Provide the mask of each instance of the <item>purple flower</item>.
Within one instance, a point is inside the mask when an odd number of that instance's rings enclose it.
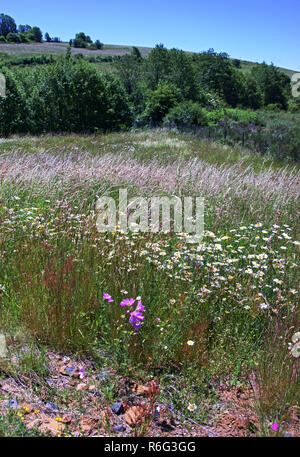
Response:
[[[138,304],[136,310],[140,312],[145,312],[145,310],[144,306],[141,301],[140,299],[138,302]]]
[[[113,301],[112,297],[108,294],[107,293],[103,293],[103,299],[108,301],[109,303],[113,302]]]
[[[85,377],[85,373],[83,369],[80,369],[79,372],[79,377],[81,380]]]
[[[141,313],[141,312],[136,309],[136,310],[130,313],[130,315],[129,322],[137,329],[139,329],[141,325],[141,323],[140,322],[144,320],[144,316]]]
[[[131,298],[129,299],[123,299],[120,304],[120,306],[130,306],[134,304],[135,300],[136,299]]]
[[[279,425],[277,423],[273,423],[275,424],[272,424],[272,430],[276,431],[278,429]]]

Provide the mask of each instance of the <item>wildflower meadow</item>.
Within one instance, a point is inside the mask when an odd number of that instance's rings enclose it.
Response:
[[[43,406],[51,402],[59,407],[54,434],[64,436],[85,435],[100,427],[103,435],[154,435],[155,413],[186,425],[186,434],[200,433],[221,436],[229,425],[224,418],[229,411],[233,418],[238,415],[241,398],[247,398],[242,428],[244,436],[282,436],[298,429],[300,401],[299,391],[299,215],[300,177],[298,165],[251,153],[241,147],[206,141],[191,135],[163,129],[154,129],[102,135],[71,135],[11,138],[0,143],[0,326],[7,345],[5,357],[0,358],[1,387],[12,378],[22,393],[11,390],[0,396],[6,403],[17,396],[19,404],[33,405],[31,413],[15,408],[6,419],[16,434],[48,433],[38,425],[44,423]],[[119,189],[127,189],[128,196],[197,196],[204,198],[204,233],[200,243],[189,243],[187,232],[143,231],[136,229],[124,231],[116,224],[115,229],[105,232],[97,231],[96,201],[103,196],[113,197],[117,203]],[[86,411],[87,405],[104,412],[101,421],[92,426],[81,418],[94,415]],[[115,424],[112,417],[122,417],[111,411],[119,401],[124,411],[126,425]],[[58,383],[55,370],[74,384]],[[69,360],[74,361],[78,376],[71,374]],[[238,407],[229,405],[232,393],[236,395]],[[128,208],[123,217],[128,217],[134,209]],[[0,422],[0,432],[8,428]]]

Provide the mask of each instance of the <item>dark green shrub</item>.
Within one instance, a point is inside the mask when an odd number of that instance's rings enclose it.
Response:
[[[258,85],[260,92],[262,93],[264,106],[272,105],[276,104],[281,109],[287,110],[288,99],[290,94],[290,77],[285,74],[273,65],[268,65],[263,63],[255,65],[252,69],[251,73]]]
[[[238,59],[234,59],[232,62],[233,66],[239,69],[241,69],[241,61]]]
[[[293,99],[289,101],[288,110],[291,113],[300,113],[300,96],[298,97]]]
[[[263,103],[263,95],[256,80],[250,75],[244,75],[244,81],[243,88],[241,93],[240,102],[242,106],[248,108],[256,110],[262,107]]]
[[[225,118],[225,113],[224,109],[219,109],[215,110],[207,112],[207,117],[208,125],[212,126],[216,125],[220,122],[223,122]]]
[[[75,38],[73,42],[73,46],[76,48],[86,48],[88,46],[86,42],[80,39],[76,38]]]
[[[39,67],[19,69],[7,73],[7,98],[0,101],[0,134],[5,135],[23,132],[37,134],[49,132],[71,131],[78,132],[99,130],[103,131],[125,129],[131,126],[132,116],[129,101],[119,80],[112,76],[99,73],[95,67],[83,61],[62,60],[54,64]]]
[[[142,56],[140,51],[137,47],[133,46],[132,48],[131,55],[135,57],[137,60],[141,62],[142,60]]]
[[[18,33],[9,32],[6,38],[6,41],[10,43],[20,43],[21,41],[21,39]]]
[[[265,110],[273,112],[280,112],[282,108],[282,105],[277,103],[272,103],[268,104],[265,108]]]
[[[103,43],[100,42],[100,40],[96,40],[95,43],[96,49],[102,49],[103,47]]]
[[[164,119],[164,125],[169,126],[175,125],[180,128],[188,128],[199,125],[200,126],[204,126],[208,125],[207,111],[198,104],[188,101],[179,104],[171,109]]]
[[[14,19],[11,17],[2,13],[1,12],[0,19],[0,35],[5,37],[5,39],[10,32],[15,33],[17,32],[17,27]]]
[[[155,91],[149,91],[147,99],[145,112],[144,114],[146,119],[153,123],[160,123],[169,111],[172,108],[181,101],[181,95],[179,89],[172,84],[162,83],[158,87]]]
[[[103,43],[102,43],[98,40],[96,40],[94,44],[90,37],[91,36],[86,35],[82,32],[76,34],[75,39],[73,39],[69,41],[69,45],[78,48],[87,48],[91,50],[95,50],[100,49],[103,47]]]
[[[75,54],[74,54],[73,58],[79,60],[84,59],[84,55],[81,53],[77,53]]]
[[[200,86],[198,90],[198,93],[196,98],[196,102],[202,106],[209,110],[218,110],[227,106],[225,102],[218,94],[211,92],[209,92],[202,87]]]
[[[226,118],[230,121],[234,121],[240,125],[243,126],[248,126],[249,124],[258,125],[264,125],[263,118],[262,120],[262,115],[258,112],[250,110],[234,109],[228,109],[224,110],[224,119]]]
[[[6,69],[2,69],[6,79],[6,98],[0,98],[0,136],[6,136],[12,133],[19,132],[27,131],[26,120],[29,114],[26,105],[26,97],[23,86],[14,72]]]
[[[169,63],[170,65],[168,81],[176,86],[180,91],[182,98],[186,100],[191,100],[196,101],[198,94],[198,87],[196,73],[194,67],[192,63],[191,57],[184,52],[177,49],[172,49],[168,51],[169,55]]]
[[[33,27],[32,29],[27,32],[26,31],[26,35],[30,41],[41,42],[43,37],[41,29],[38,27]]]
[[[217,93],[229,106],[236,107],[240,102],[243,89],[243,74],[233,66],[231,61],[226,53],[216,53],[212,50],[199,54],[195,58],[195,64],[197,79],[201,86],[210,92]]]
[[[18,34],[20,41],[20,42],[24,43],[28,43],[29,41],[29,40],[26,33],[20,33]]]

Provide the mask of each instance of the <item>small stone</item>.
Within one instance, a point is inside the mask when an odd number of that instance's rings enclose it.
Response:
[[[87,384],[85,383],[79,383],[76,387],[76,391],[83,391],[87,389]]]
[[[113,431],[118,433],[121,432],[126,431],[126,427],[123,425],[118,425],[113,427]]]
[[[155,408],[154,415],[154,421],[158,421],[160,417],[160,408],[159,406]]]
[[[65,372],[68,374],[70,375],[68,376],[73,376],[76,372],[77,371],[77,367],[74,365],[70,366],[69,366],[65,368]]]
[[[52,411],[57,412],[59,411],[59,409],[54,403],[50,402],[49,401],[46,405],[46,407]]]
[[[18,407],[18,402],[17,398],[13,398],[12,401],[11,399],[7,405],[7,407],[15,409]]]
[[[123,403],[121,402],[116,402],[118,403],[114,403],[111,407],[112,412],[113,412],[117,415],[119,415],[124,412]]]

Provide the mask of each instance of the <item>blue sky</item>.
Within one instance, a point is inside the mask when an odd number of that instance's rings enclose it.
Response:
[[[94,40],[99,39],[106,44],[117,44],[147,46],[153,47],[157,43],[162,43],[169,48],[175,47],[184,50],[197,52],[213,48],[218,52],[225,51],[232,57],[261,62],[264,60],[268,63],[272,62],[276,65],[300,71],[299,27],[300,21],[300,0],[294,0],[183,0],[179,1],[175,0],[122,0],[107,1],[97,0],[52,0],[48,2],[33,0],[10,0],[0,11],[13,16],[18,24],[38,25],[43,31],[67,41],[77,33],[82,31],[90,35]]]

